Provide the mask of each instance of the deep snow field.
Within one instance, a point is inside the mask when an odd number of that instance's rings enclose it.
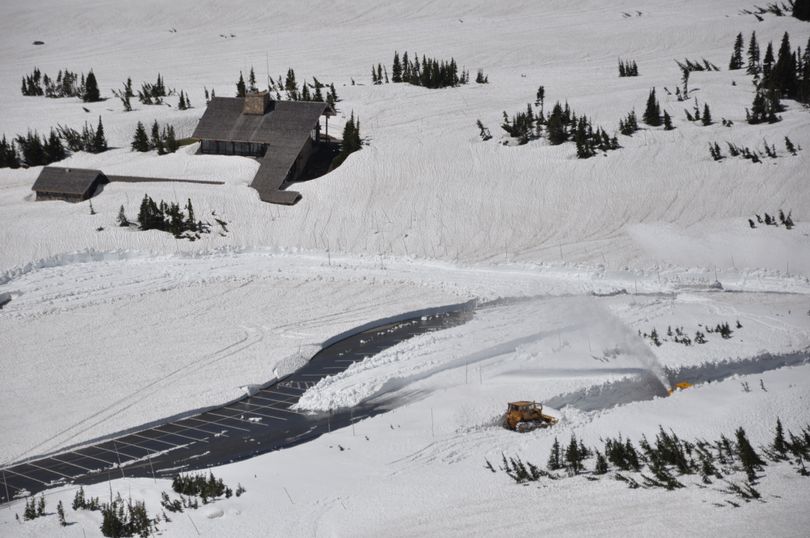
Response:
[[[660,425],[689,440],[732,435],[742,425],[757,448],[771,442],[777,417],[794,433],[810,424],[810,165],[807,148],[792,157],[784,151],[784,136],[810,149],[810,113],[791,100],[779,124],[750,126],[744,120],[754,94],[749,75],[726,69],[736,33],[756,31],[761,47],[789,32],[793,48],[807,44],[810,25],[788,17],[742,15],[739,1],[449,1],[223,2],[183,0],[139,3],[36,0],[0,6],[0,137],[103,119],[111,150],[99,155],[75,154],[62,165],[103,169],[107,173],[218,180],[225,185],[111,184],[89,203],[36,202],[30,189],[41,168],[0,171],[0,290],[13,298],[0,312],[0,467],[230,400],[305,363],[329,338],[369,322],[435,307],[478,301],[474,318],[464,325],[414,338],[367,359],[309,389],[298,407],[326,411],[376,397],[394,409],[300,446],[214,469],[229,485],[244,484],[247,494],[207,505],[159,524],[164,536],[494,536],[807,535],[810,481],[788,464],[770,464],[757,486],[764,498],[733,508],[721,481],[703,488],[698,476],[686,476],[684,490],[632,489],[609,475],[593,481],[583,476],[521,485],[484,465],[514,455],[544,466],[554,437],[566,442],[572,433],[597,448],[605,436],[654,437]],[[248,185],[259,165],[249,158],[195,155],[196,144],[164,157],[128,149],[136,122],[172,122],[179,137],[189,136],[204,110],[203,86],[233,96],[238,75],[254,66],[261,81],[269,64],[273,78],[293,66],[298,77],[334,81],[341,101],[328,129],[336,134],[353,111],[368,145],[324,178],[294,186],[304,197],[295,207],[265,205]],[[561,100],[611,133],[632,108],[640,115],[652,86],[677,128],[641,130],[608,155],[578,161],[573,144],[551,147],[541,140],[520,147],[500,145],[502,112],[522,112],[540,84],[546,87],[546,110]],[[369,66],[390,63],[394,49],[456,60],[473,73],[483,67],[491,82],[435,91],[402,84],[370,85]],[[118,228],[114,221],[122,204],[132,220],[145,193],[156,199],[192,201],[199,217],[225,219],[228,230],[191,243],[160,232]],[[56,501],[70,506],[75,486],[46,491],[49,517],[21,523],[23,499],[0,507],[0,536],[100,536],[100,513],[67,509],[67,528],[56,523]],[[45,73],[95,70],[105,102],[22,97],[19,79],[37,66]],[[160,71],[168,86],[187,91],[194,109],[139,105],[128,114],[110,93],[127,79],[152,82]],[[706,127],[686,122],[682,104],[661,90],[678,86],[681,74],[674,60],[686,58],[715,62],[721,71],[691,74],[690,86],[719,123]],[[519,435],[498,425],[507,401],[542,400],[561,418],[556,428]],[[169,480],[124,479],[85,488],[105,500],[110,490],[145,501],[150,514],[160,513],[160,492],[172,489]],[[760,147],[764,139],[778,147],[781,158],[756,165],[739,158],[713,162],[706,147],[710,141]],[[683,327],[687,334],[729,322],[732,338],[707,333],[706,345],[673,343],[666,328]],[[748,227],[748,217],[792,209],[796,228]],[[618,78],[618,57],[637,60],[641,77]],[[665,398],[667,387],[682,379],[697,385]],[[496,139],[480,141],[475,119],[489,127]],[[659,348],[641,335],[654,329],[665,340]]]

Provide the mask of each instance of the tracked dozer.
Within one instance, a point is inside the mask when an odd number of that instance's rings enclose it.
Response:
[[[675,384],[671,389],[668,389],[668,394],[671,396],[674,392],[679,391],[685,390],[692,387],[694,385],[691,383],[687,382],[683,381],[685,382],[680,382]]]
[[[508,408],[503,418],[503,424],[504,428],[522,433],[539,428],[544,428],[552,426],[558,422],[557,418],[543,413],[543,405],[533,401],[519,401],[508,403]]]

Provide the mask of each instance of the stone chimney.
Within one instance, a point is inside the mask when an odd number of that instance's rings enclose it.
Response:
[[[250,115],[264,115],[268,110],[270,101],[268,92],[266,91],[259,92],[247,93],[244,101],[243,114]]]

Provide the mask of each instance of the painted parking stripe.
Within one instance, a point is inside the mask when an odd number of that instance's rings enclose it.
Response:
[[[166,434],[188,439],[197,442],[201,442],[208,443],[207,439],[200,439],[175,432],[170,432],[156,428],[152,428],[152,430]]]
[[[97,448],[106,452],[113,454],[115,454],[118,459],[122,455],[131,460],[135,460],[141,458],[138,456],[134,456],[130,454],[123,452],[120,450],[111,450],[100,445],[96,445],[92,448]],[[115,467],[118,463],[114,462],[110,464]]]
[[[242,412],[245,414],[249,414],[256,415],[261,417],[274,419],[284,421],[288,420],[282,417],[278,417],[261,413],[251,410],[244,410],[236,409],[231,406],[226,406],[225,409],[227,409]],[[266,409],[264,408],[259,406],[260,409]]]
[[[182,445],[180,445],[166,441],[156,437],[154,438],[145,436],[138,433],[134,433],[130,435],[150,441],[154,441],[171,446],[175,448]],[[156,450],[152,452],[154,453],[160,452]],[[146,449],[148,447],[142,446]],[[119,438],[119,442],[123,442],[120,440]],[[146,431],[151,431],[150,429]]]
[[[297,403],[297,401],[295,400],[281,400],[272,398],[268,398],[263,396],[262,397],[256,396],[255,395],[250,398],[262,399],[261,400],[274,402],[275,403],[286,404],[291,405]]]
[[[276,389],[274,389],[275,393],[280,395],[289,397],[300,398],[301,394],[289,394],[279,391]],[[305,390],[301,389],[303,394],[304,391],[305,393]]]
[[[195,417],[190,417],[185,420],[193,420],[207,424],[218,425],[221,427],[237,430],[245,432],[249,432],[251,430],[243,428],[227,424],[222,424],[223,419],[213,420],[215,421],[205,420]]]
[[[258,422],[252,422],[248,420],[241,418],[237,416],[229,416],[221,415],[211,412],[207,412],[210,414],[216,416],[220,416],[220,417],[232,419],[251,424],[257,424],[265,427],[269,427],[269,425],[267,424],[262,423]]]
[[[218,431],[212,432],[198,427],[192,426],[183,422],[174,422],[169,424],[185,429],[189,429],[210,435],[219,435],[227,437],[222,431],[221,426]],[[192,416],[188,418],[193,418]]]
[[[291,414],[300,415],[301,413],[291,410],[287,408],[282,408],[275,406],[271,404],[267,405],[260,405],[260,404],[244,402],[245,405],[251,405],[260,409],[272,410],[273,411]],[[252,410],[248,412],[253,412]]]
[[[55,474],[62,477],[73,480],[74,476],[69,476],[54,470],[36,464],[31,462],[28,462],[24,465],[28,465],[49,473]]]
[[[73,463],[69,461],[62,460],[56,457],[51,456],[53,457],[48,458],[57,462],[81,469],[86,472],[90,472],[93,470],[83,466]]]
[[[49,483],[40,480],[21,473],[19,472],[13,471],[12,469],[8,468],[3,470],[5,471],[4,472],[19,476],[27,480],[31,480],[47,486]]]
[[[104,463],[109,466],[113,466],[115,462],[110,462],[94,456],[88,455],[82,453],[78,450],[75,450],[74,453],[84,457],[96,460],[100,462]],[[90,448],[96,448],[94,447],[87,447]]]

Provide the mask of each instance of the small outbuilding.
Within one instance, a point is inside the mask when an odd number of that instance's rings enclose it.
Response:
[[[32,189],[36,192],[36,201],[51,200],[60,200],[70,202],[80,202],[91,198],[102,184],[107,183],[107,178],[100,170],[56,167],[47,166],[43,168]]]

